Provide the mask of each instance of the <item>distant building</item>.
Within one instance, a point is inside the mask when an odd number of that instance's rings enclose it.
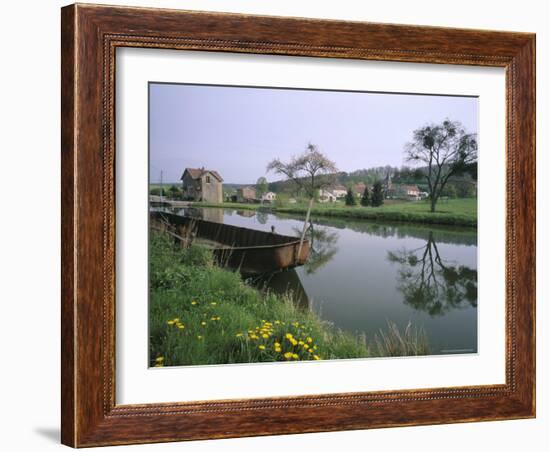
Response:
[[[250,203],[256,201],[256,191],[255,187],[248,186],[237,189],[237,193],[236,198],[237,202],[246,203],[246,202]]]
[[[331,191],[336,198],[338,199],[345,198],[347,191],[346,187],[342,185],[335,185],[337,186],[333,187]]]
[[[273,202],[275,201],[277,196],[276,193],[272,192],[268,192],[264,194],[263,194],[261,199],[263,203],[265,201],[269,202]]]
[[[358,196],[362,196],[364,193],[366,186],[366,184],[362,183],[357,183],[352,187],[352,191]]]
[[[391,199],[397,199],[418,200],[422,199],[422,194],[416,185],[411,185],[395,184],[385,191],[385,197]]]
[[[223,179],[217,171],[207,169],[203,168],[186,168],[181,178],[184,199],[206,202],[219,203],[223,203],[223,192],[222,187]]]
[[[323,203],[330,202],[336,202],[337,198],[332,192],[327,190],[322,189],[320,190],[319,191],[319,202]]]

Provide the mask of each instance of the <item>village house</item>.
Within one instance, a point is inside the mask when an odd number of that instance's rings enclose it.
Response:
[[[334,196],[336,196],[337,199],[345,198],[347,191],[346,187],[342,185],[337,185],[333,187],[331,191]]]
[[[263,194],[261,199],[263,203],[264,202],[269,202],[271,203],[275,201],[277,195],[273,192],[268,192]]]
[[[352,190],[357,196],[361,197],[364,193],[366,186],[366,184],[362,183],[358,183],[353,186]]]
[[[322,189],[320,190],[319,191],[319,202],[323,203],[330,202],[336,202],[337,198],[332,192],[327,190]]]
[[[236,201],[238,202],[245,203],[251,203],[256,201],[256,191],[255,187],[248,186],[237,189]]]
[[[207,169],[203,168],[185,168],[184,172],[181,178],[184,199],[202,202],[223,203],[223,192],[222,188],[223,179],[217,171]]]

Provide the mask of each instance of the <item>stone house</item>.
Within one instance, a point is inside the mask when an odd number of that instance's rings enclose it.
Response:
[[[255,187],[247,186],[237,189],[237,202],[246,203],[255,202],[256,200],[256,191]]]
[[[219,203],[223,203],[223,179],[217,171],[207,169],[203,168],[186,168],[181,178],[184,199],[206,202]]]

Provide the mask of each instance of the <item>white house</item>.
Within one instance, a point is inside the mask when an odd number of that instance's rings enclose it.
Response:
[[[272,192],[268,192],[264,194],[263,194],[261,198],[262,202],[266,201],[269,202],[274,202],[277,196],[276,193]]]
[[[341,185],[336,185],[331,191],[334,196],[339,199],[344,198],[347,194],[347,188]]]
[[[337,198],[331,191],[325,190],[319,190],[319,202],[323,203],[330,202],[336,202]]]

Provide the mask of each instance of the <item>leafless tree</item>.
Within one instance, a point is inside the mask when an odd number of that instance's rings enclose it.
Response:
[[[428,184],[431,203],[431,211],[433,212],[444,188],[450,177],[464,172],[477,163],[477,152],[478,148],[477,137],[475,133],[468,133],[460,122],[447,119],[440,124],[430,124],[415,130],[413,134],[413,141],[407,144],[405,150],[407,160],[414,162],[426,164],[427,168],[425,175]]]
[[[304,153],[296,157],[292,157],[288,163],[283,162],[277,158],[271,161],[267,166],[267,172],[271,171],[284,176],[295,183],[300,190],[304,191],[309,198],[309,203],[303,228],[298,253],[299,256],[302,246],[314,201],[320,190],[327,187],[333,183],[338,170],[334,162],[327,158],[323,153],[319,151],[316,145],[309,143]]]

